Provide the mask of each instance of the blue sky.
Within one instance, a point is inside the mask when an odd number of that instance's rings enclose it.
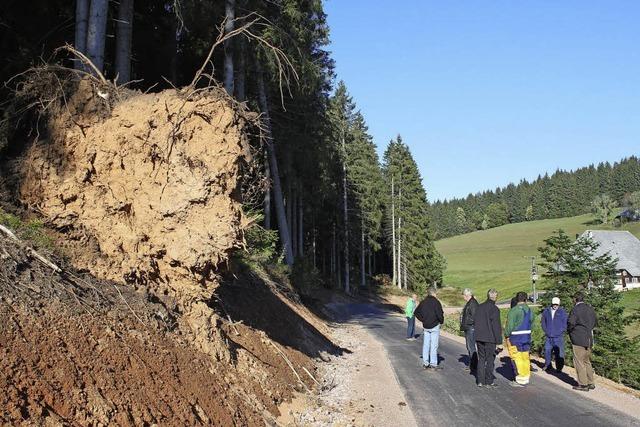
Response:
[[[329,47],[336,62],[337,78],[345,81],[350,92],[366,119],[381,154],[390,138],[400,133],[416,158],[430,200],[464,196],[468,193],[503,185],[559,168],[572,169],[595,162],[617,160],[640,151],[640,1],[567,1],[503,1],[485,0],[453,1],[401,0],[394,2],[375,0],[324,0],[333,42]]]

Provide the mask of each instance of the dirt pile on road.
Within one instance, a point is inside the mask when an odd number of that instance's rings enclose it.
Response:
[[[325,337],[321,322],[278,290],[270,278],[249,274],[220,286],[230,252],[241,245],[243,222],[240,191],[243,170],[251,162],[246,128],[252,116],[227,98],[221,90],[212,89],[187,95],[173,89],[156,94],[127,93],[116,103],[94,82],[86,79],[51,112],[45,135],[3,169],[10,171],[7,187],[28,211],[38,212],[65,257],[44,254],[63,266],[59,273],[42,266],[23,243],[0,237],[0,299],[0,387],[8,391],[0,402],[5,411],[3,422],[63,423],[136,425],[167,424],[262,425],[278,414],[277,405],[291,397],[292,393],[313,387],[314,357],[321,357],[321,352],[341,352]],[[264,312],[279,323],[264,322]]]

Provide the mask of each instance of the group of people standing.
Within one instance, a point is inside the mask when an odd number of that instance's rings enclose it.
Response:
[[[527,293],[519,292],[513,297],[504,327],[501,322],[500,311],[496,304],[498,293],[495,289],[488,290],[486,302],[478,303],[470,289],[464,289],[463,294],[465,304],[460,316],[460,328],[464,333],[469,360],[465,368],[475,374],[477,387],[497,387],[494,372],[496,355],[503,351],[500,347],[503,343],[509,355],[514,372],[514,380],[511,384],[517,387],[526,387],[529,383],[532,370],[530,356],[532,329],[535,315],[527,303]],[[558,297],[552,298],[550,306],[544,309],[541,318],[541,325],[545,335],[545,360],[544,371],[549,372],[561,372],[564,366],[565,351],[564,347],[565,335],[568,331],[572,345],[574,365],[577,373],[578,384],[572,388],[581,391],[588,391],[595,388],[591,361],[591,350],[593,346],[593,330],[597,323],[595,311],[590,305],[584,302],[584,293],[578,292],[574,297],[574,307],[568,316]],[[407,339],[415,340],[415,319],[421,320],[424,328],[422,357],[424,369],[441,369],[437,354],[440,328],[444,321],[444,313],[435,288],[430,288],[425,299],[418,304],[415,293],[406,303],[405,313],[408,322]],[[551,365],[555,358],[555,368]]]

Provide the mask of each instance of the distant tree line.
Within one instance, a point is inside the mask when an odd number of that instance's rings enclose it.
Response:
[[[612,164],[606,162],[570,171],[558,170],[551,175],[540,176],[532,182],[522,179],[518,185],[512,183],[504,187],[475,194],[469,194],[466,198],[438,201],[432,204],[430,210],[434,238],[439,239],[478,230],[488,229],[511,223],[535,220],[573,216],[587,213],[597,208],[611,214],[612,206],[619,207],[628,205],[632,199],[631,194],[640,190],[640,160],[635,155]]]

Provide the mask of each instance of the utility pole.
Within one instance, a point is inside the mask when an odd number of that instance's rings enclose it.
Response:
[[[524,256],[524,258],[530,258],[531,260],[531,278],[532,284],[533,300],[533,304],[536,304],[537,302],[536,282],[538,279],[537,269],[536,262],[536,257],[534,256]]]

